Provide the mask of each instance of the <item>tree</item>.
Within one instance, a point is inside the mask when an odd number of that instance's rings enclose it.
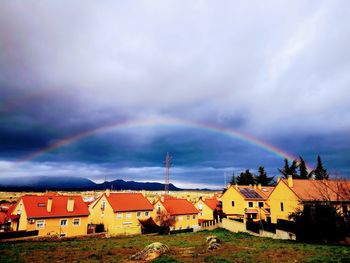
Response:
[[[310,174],[307,170],[306,164],[304,160],[300,155],[299,157],[299,178],[302,179],[309,179],[311,178],[313,173],[311,170]]]
[[[273,182],[273,178],[275,177],[268,177],[264,167],[262,166],[261,165],[258,169],[258,174],[259,175],[255,176],[255,180],[256,184],[261,184],[263,186],[267,186],[272,184]]]
[[[235,185],[236,183],[236,175],[235,177],[234,173],[233,171],[230,183],[230,185]]]
[[[314,174],[316,180],[327,180],[329,179],[329,175],[327,171],[323,166],[320,155],[318,155],[317,158],[317,165],[315,170],[313,170],[313,174]]]
[[[294,178],[299,178],[298,173],[297,175],[298,162],[295,160],[293,160],[291,165],[289,167],[289,162],[287,158],[285,158],[284,161],[284,167],[282,169],[278,169],[279,172],[286,178],[291,175]]]
[[[296,230],[297,240],[307,242],[316,242],[321,243],[336,242],[344,239],[349,233],[348,224],[346,219],[338,210],[336,206],[330,203],[324,202],[323,203],[317,202],[311,202],[303,206],[303,210],[298,210],[290,215],[289,219],[293,220],[296,224]]]
[[[249,170],[248,168],[246,171],[241,173],[236,179],[237,184],[241,185],[245,185],[254,184],[254,176]]]
[[[157,214],[156,221],[162,229],[162,233],[167,234],[171,233],[170,232],[170,227],[174,226],[176,222],[176,221],[175,217],[171,216],[170,214],[165,211],[161,211]]]

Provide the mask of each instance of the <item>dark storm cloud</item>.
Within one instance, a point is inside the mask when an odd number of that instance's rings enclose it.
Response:
[[[218,3],[199,1],[190,2],[168,1],[151,2],[107,1],[100,3],[92,1],[61,2],[57,1],[0,1],[0,124],[1,158],[14,160],[70,136],[116,122],[130,119],[175,118],[208,123],[234,129],[250,134],[291,154],[304,156],[311,163],[319,152],[331,168],[348,171],[350,115],[349,107],[350,53],[346,51],[350,45],[350,7],[339,1],[267,1],[239,2],[225,1]],[[177,167],[201,167],[200,171],[210,174],[221,173],[223,168],[255,169],[259,165],[265,165],[273,174],[283,159],[253,145],[217,134],[213,134],[198,130],[161,129],[157,127],[135,128],[125,131],[113,131],[93,135],[39,157],[39,162],[85,163],[84,171],[96,164],[115,163],[118,168],[159,167],[166,152],[172,151]]]

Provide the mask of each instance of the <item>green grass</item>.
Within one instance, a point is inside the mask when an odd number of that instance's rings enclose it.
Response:
[[[285,241],[262,238],[251,236],[245,233],[232,233],[222,229],[217,229],[212,231],[205,231],[194,233],[187,233],[174,235],[156,236],[148,236],[144,235],[129,237],[99,238],[94,238],[82,240],[60,241],[48,241],[5,243],[0,243],[0,262],[127,262],[130,256],[136,253],[152,242],[161,242],[169,246],[170,250],[168,253],[153,261],[154,263],[167,262],[275,262],[350,262],[350,247],[299,243],[291,241]],[[214,251],[207,251],[206,237],[210,235],[216,235],[223,241],[221,249]]]

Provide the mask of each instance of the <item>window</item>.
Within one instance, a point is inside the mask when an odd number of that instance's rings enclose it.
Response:
[[[137,218],[140,218],[141,216],[141,212],[138,211],[137,214]]]
[[[79,218],[75,218],[74,220],[73,218],[73,226],[79,226],[80,224],[80,219]]]
[[[106,202],[104,199],[101,201],[101,209],[103,210],[105,208]]]
[[[196,217],[196,215],[193,215],[193,219],[197,218]]]
[[[60,222],[60,226],[62,227],[66,227],[68,224],[68,220],[66,219],[61,219]]]
[[[201,210],[203,209],[203,204],[201,203],[198,204],[198,209]]]
[[[38,203],[38,205],[37,203],[38,207],[45,207],[46,206],[45,203]]]
[[[253,202],[248,202],[248,205],[250,208],[253,207]]]
[[[157,207],[157,212],[160,213],[161,209],[161,207],[159,203]]]
[[[264,207],[264,202],[258,202],[258,204],[260,208]]]
[[[37,229],[41,229],[45,227],[45,220],[37,220],[36,223],[36,227]]]
[[[130,219],[132,216],[133,215],[129,212],[127,213],[126,214],[126,219]]]
[[[190,215],[187,215],[187,220],[190,220]]]
[[[231,203],[232,207],[236,206],[235,205],[235,202],[233,200]]]
[[[150,216],[149,215],[149,211],[146,211],[145,214],[146,217]]]
[[[178,220],[181,221],[183,220],[183,216],[178,216]]]
[[[117,213],[117,219],[122,219],[123,218],[123,214],[121,213]]]
[[[284,205],[282,201],[280,204],[280,207],[281,211],[284,211]]]

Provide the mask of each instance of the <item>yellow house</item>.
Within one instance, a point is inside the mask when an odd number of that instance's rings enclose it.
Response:
[[[154,203],[153,217],[157,223],[157,218],[160,213],[167,213],[174,218],[175,222],[174,226],[171,227],[171,230],[194,229],[198,228],[198,211],[192,203],[186,199],[182,199],[169,196],[163,196]]]
[[[221,196],[222,204],[222,209],[224,214],[229,218],[244,219],[242,220],[250,219],[254,220],[263,219],[269,220],[270,214],[270,210],[268,200],[269,195],[274,187],[257,185],[251,186],[240,186],[236,184],[228,187],[225,193]]]
[[[327,181],[319,180],[293,179],[290,177],[287,179],[278,179],[278,182],[275,188],[269,197],[271,213],[271,222],[276,224],[278,219],[289,220],[289,215],[299,209],[302,209],[304,204],[311,201],[327,201],[341,204],[344,203],[349,203],[350,183],[345,181],[335,180],[325,180]],[[347,210],[348,206],[342,208]]]
[[[90,205],[90,212],[89,223],[94,225],[103,224],[105,231],[112,235],[131,234],[141,234],[141,228],[139,220],[143,220],[148,219],[151,215],[153,207],[149,200],[140,193],[111,193],[107,190],[106,193],[102,194],[97,200]]]
[[[207,221],[212,221],[215,219],[217,219],[218,211],[220,208],[221,210],[219,201],[215,195],[214,197],[210,198],[206,198],[202,197],[195,203],[195,207],[199,210],[198,217],[199,223],[201,223]]]
[[[12,212],[13,217],[17,215],[17,218],[12,220],[12,229],[17,230],[24,230],[28,231],[33,230],[39,230],[38,235],[41,236],[49,235],[70,236],[84,235],[87,234],[87,224],[89,212],[88,207],[83,201],[82,196],[72,196],[52,194],[47,194],[45,195],[28,195],[22,196]]]

